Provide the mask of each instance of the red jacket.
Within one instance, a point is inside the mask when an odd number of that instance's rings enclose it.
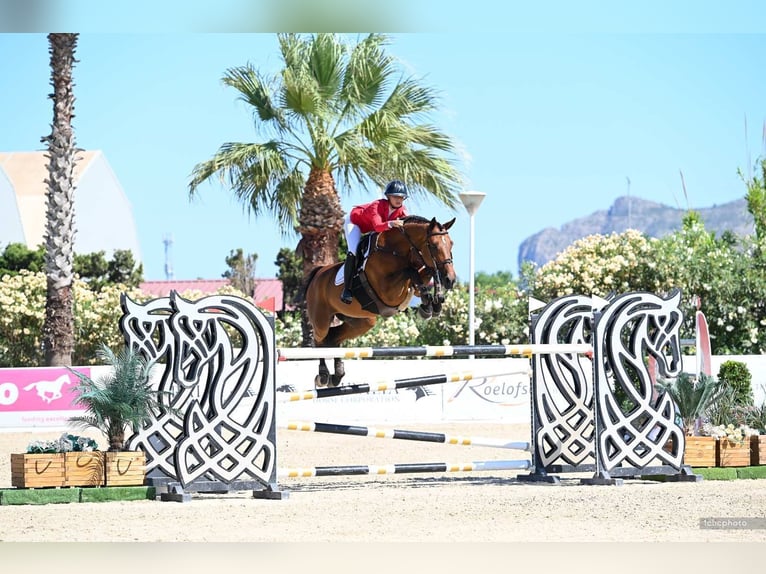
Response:
[[[403,218],[408,215],[406,208],[403,205],[389,214],[389,204],[388,199],[383,198],[369,203],[353,207],[350,213],[350,218],[351,222],[358,226],[363,234],[373,231],[380,232],[388,229],[388,221]]]

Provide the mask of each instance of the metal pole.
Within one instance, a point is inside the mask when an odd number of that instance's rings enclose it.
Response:
[[[460,194],[460,198],[464,205],[469,215],[469,225],[470,229],[469,246],[469,345],[473,346],[475,343],[475,250],[474,244],[475,240],[475,227],[474,216],[476,211],[483,200],[486,194],[482,192],[472,191],[467,191]],[[474,359],[473,354],[469,358]]]
[[[475,256],[474,249],[475,221],[474,213],[471,213],[469,218],[470,222],[469,253],[469,341],[469,345],[473,346],[475,343],[475,327],[474,323],[475,319]],[[474,358],[472,354],[470,358]]]

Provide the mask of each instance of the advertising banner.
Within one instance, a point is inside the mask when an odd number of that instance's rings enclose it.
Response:
[[[61,428],[66,427],[68,418],[82,413],[83,409],[73,404],[76,397],[74,389],[78,380],[76,376],[64,367],[42,367],[34,368],[0,369],[0,430],[37,428],[42,427]],[[75,369],[86,375],[91,376],[91,367],[79,367]]]
[[[476,421],[522,423],[530,421],[530,363],[528,359],[500,358],[496,359],[380,359],[346,360],[343,385],[375,384],[405,379],[443,374],[460,378],[452,382],[390,390],[367,394],[346,395],[309,401],[281,402],[277,399],[276,417],[279,422],[291,420],[326,421],[344,424],[402,423],[406,422],[427,423],[455,421]],[[299,392],[313,389],[314,380],[318,367],[318,360],[283,361],[277,364],[277,390],[283,392]]]

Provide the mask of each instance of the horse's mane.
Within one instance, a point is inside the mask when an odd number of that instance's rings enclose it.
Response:
[[[430,223],[430,219],[417,215],[408,215],[402,219],[403,223],[406,224],[415,223],[415,224],[419,223],[423,224],[424,223]]]

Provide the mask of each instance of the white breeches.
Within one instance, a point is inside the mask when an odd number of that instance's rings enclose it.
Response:
[[[345,215],[343,228],[346,241],[348,245],[348,251],[355,254],[358,245],[361,239],[362,234],[359,227],[350,221],[350,212]]]

